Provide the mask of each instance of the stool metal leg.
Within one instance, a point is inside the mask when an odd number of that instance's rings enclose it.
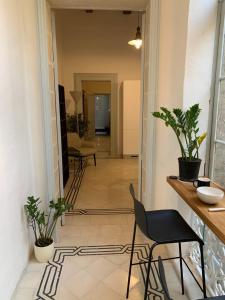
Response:
[[[149,257],[148,264],[147,274],[146,276],[145,289],[144,300],[147,300],[148,289],[148,285],[150,272],[151,266],[152,256],[153,250],[156,245],[157,245],[159,244],[155,243],[150,247]]]
[[[135,220],[134,225],[133,235],[132,244],[131,252],[130,261],[129,269],[128,278],[127,289],[126,298],[130,297],[129,296],[130,281],[131,273],[133,259],[134,247],[136,232],[136,222]]]
[[[182,251],[181,244],[179,241],[179,253],[180,267],[181,280],[182,294],[184,294],[184,285],[183,276],[183,272],[182,257]]]
[[[206,291],[205,275],[204,259],[203,245],[200,243],[199,242],[200,251],[201,259],[202,275],[202,282],[203,292],[204,298],[207,298]]]

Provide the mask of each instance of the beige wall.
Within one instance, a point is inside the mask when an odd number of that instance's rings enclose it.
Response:
[[[24,214],[24,206],[27,196],[31,195],[40,196],[43,201],[47,196],[44,141],[43,118],[40,73],[40,63],[38,37],[36,0],[8,0],[0,2],[0,57],[1,61],[0,76],[1,105],[0,110],[0,158],[1,203],[0,218],[1,222],[0,231],[0,299],[9,300],[26,265],[29,257],[29,244],[30,238],[28,234],[26,218]]]
[[[128,80],[123,82],[123,155],[139,155],[139,148],[140,126],[140,97],[141,89],[139,80]]]
[[[111,82],[109,81],[93,81],[83,80],[82,83],[82,88],[86,93],[93,94],[110,94],[111,92]]]
[[[96,11],[92,14],[87,14],[83,11],[69,10],[55,10],[56,21],[57,45],[59,54],[58,58],[59,64],[59,72],[61,82],[65,87],[67,111],[73,113],[73,101],[69,92],[74,89],[74,82],[73,73],[118,73],[118,104],[119,110],[118,114],[121,114],[121,99],[119,93],[119,88],[123,80],[136,80],[140,79],[140,60],[141,52],[128,45],[127,42],[134,37],[137,25],[137,14],[128,15],[124,15],[120,12],[116,11],[112,12],[108,11]],[[121,128],[118,128],[118,132],[121,132]]]

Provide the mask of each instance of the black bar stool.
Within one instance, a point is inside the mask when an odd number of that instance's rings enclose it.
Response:
[[[165,274],[163,263],[161,258],[159,255],[158,259],[158,263],[159,275],[160,282],[164,293],[164,299],[167,300],[172,300],[172,298],[170,297],[167,284]],[[225,296],[215,296],[217,297],[212,297],[206,299],[208,300],[225,300]],[[201,300],[203,299],[198,299]]]
[[[131,252],[127,287],[127,291],[126,298],[130,297],[129,296],[129,292],[131,272],[133,263],[133,257],[135,240],[136,230],[137,224],[139,228],[146,237],[154,241],[154,242],[150,249],[148,260],[147,275],[145,285],[145,289],[144,300],[148,299],[147,298],[148,290],[148,282],[151,266],[153,250],[158,245],[176,243],[178,243],[179,249],[179,256],[177,257],[168,258],[167,260],[179,258],[180,262],[181,281],[182,293],[184,295],[183,271],[183,267],[182,263],[183,261],[191,272],[182,256],[182,252],[181,245],[184,242],[191,242],[195,241],[199,243],[201,257],[202,277],[202,287],[200,287],[203,292],[204,297],[207,298],[206,294],[205,277],[204,266],[203,247],[204,243],[199,237],[185,221],[179,213],[178,211],[170,209],[164,210],[146,211],[142,203],[136,199],[133,186],[134,185],[130,184],[130,192],[134,201],[135,219]],[[134,265],[146,263],[144,262],[138,262]],[[194,276],[197,283],[198,282]]]

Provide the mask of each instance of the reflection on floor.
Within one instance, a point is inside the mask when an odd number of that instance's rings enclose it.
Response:
[[[14,300],[42,299],[69,300],[125,300],[130,247],[134,220],[133,207],[128,191],[128,185],[132,181],[137,189],[138,160],[133,159],[127,160],[99,159],[96,167],[89,163],[85,173],[74,211],[66,216],[66,225],[59,229],[59,236],[53,260],[47,264],[36,263],[34,259],[30,262],[18,287]],[[142,273],[145,274],[145,270],[135,266],[133,270],[129,300],[143,300],[143,284]],[[185,296],[181,296],[179,279],[171,263],[167,262],[165,266],[169,285],[173,299],[189,299]],[[152,291],[149,299],[163,299],[160,286],[157,277],[157,270],[151,279]],[[142,235],[138,230],[136,241],[138,245],[135,251],[141,256],[146,256],[149,241],[143,239]],[[159,254],[163,256],[166,252],[164,248],[160,248],[154,254],[156,258]],[[196,284],[185,276],[185,281],[192,285],[196,290]],[[200,298],[198,292],[193,299]]]
[[[110,155],[111,139],[111,137],[109,136],[96,136],[95,139],[96,143],[97,155],[98,158],[108,158]]]

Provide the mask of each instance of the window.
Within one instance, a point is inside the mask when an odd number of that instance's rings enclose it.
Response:
[[[215,88],[214,98],[213,117],[212,127],[210,156],[210,160],[209,164],[210,168],[210,177],[215,181],[225,187],[225,1],[223,1],[221,5],[221,14],[220,31],[218,47],[218,54],[216,71]]]

